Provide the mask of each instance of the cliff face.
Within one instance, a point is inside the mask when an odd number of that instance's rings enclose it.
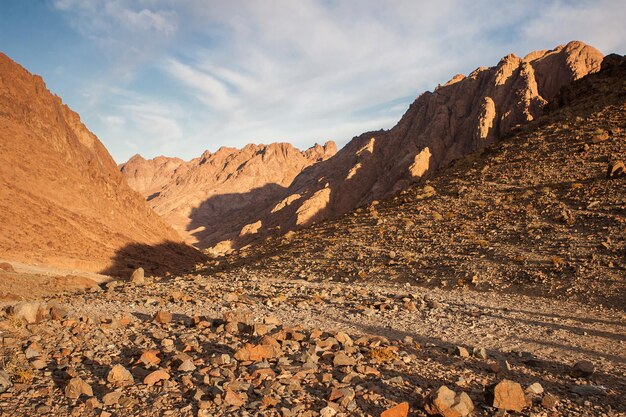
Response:
[[[150,209],[142,197],[128,187],[113,160],[98,139],[81,122],[79,116],[48,91],[41,77],[33,75],[0,52],[0,223],[2,227],[0,235],[0,258],[108,273],[125,273],[132,268],[143,265],[148,271],[174,270],[188,265],[201,258],[197,251],[182,244],[179,235]]]
[[[432,92],[426,92],[419,96],[397,124],[389,131],[368,132],[356,137],[329,160],[316,164],[302,172],[282,195],[275,209],[261,214],[259,218],[269,233],[279,228],[282,232],[320,220],[336,217],[372,200],[384,198],[414,183],[430,176],[438,169],[456,159],[494,143],[520,125],[532,120],[542,113],[547,101],[552,99],[562,87],[579,78],[599,70],[603,57],[597,49],[579,42],[572,42],[548,51],[536,51],[523,58],[512,55],[505,56],[495,67],[480,67],[467,76],[458,75]]]
[[[332,141],[323,146],[318,145],[301,152],[290,144],[278,143],[267,145],[248,145],[242,149],[221,148],[215,153],[206,151],[199,157],[187,162],[174,158],[158,157],[148,161],[137,154],[121,167],[121,171],[131,187],[145,196],[151,206],[189,242],[201,247],[211,246],[222,240],[237,239],[241,236],[255,234],[262,224],[257,223],[257,217],[265,210],[271,210],[271,206],[303,169],[317,162],[325,160],[335,154],[336,146]]]

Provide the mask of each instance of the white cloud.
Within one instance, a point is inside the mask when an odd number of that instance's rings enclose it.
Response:
[[[159,69],[169,90],[179,90],[177,96],[165,98],[157,96],[160,89],[133,91],[142,97],[140,108],[116,106],[128,123],[134,124],[134,139],[150,157],[161,151],[188,158],[223,145],[239,146],[252,141],[290,140],[302,147],[331,138],[343,143],[359,132],[389,127],[399,119],[409,101],[403,98],[414,97],[459,73],[467,73],[481,65],[495,65],[501,57],[512,51],[522,56],[533,49],[547,49],[575,38],[589,43],[605,52],[626,51],[626,11],[621,0],[500,2],[495,0],[425,2],[410,0],[323,1],[319,0],[212,1],[208,0],[56,0],[55,7],[69,16],[75,27],[112,56],[113,73],[120,89],[128,89],[136,71],[152,64]],[[89,86],[94,107],[104,106],[110,95],[105,84]],[[110,132],[121,147],[123,142],[114,131]],[[127,151],[113,149],[119,156]]]

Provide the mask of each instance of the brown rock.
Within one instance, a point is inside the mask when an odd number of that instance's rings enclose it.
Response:
[[[626,167],[623,161],[619,160],[611,162],[608,164],[607,173],[607,177],[610,178],[626,175]]]
[[[572,367],[571,374],[574,377],[589,377],[595,372],[595,368],[592,362],[586,361],[579,361]]]
[[[487,404],[496,408],[511,411],[521,411],[528,405],[522,388],[520,384],[506,379],[493,386],[488,388],[486,392]]]
[[[225,394],[224,399],[225,403],[232,406],[239,407],[243,406],[244,402],[240,395],[236,393],[229,388],[227,388]]]
[[[50,309],[50,315],[52,319],[57,320],[61,320],[66,317],[68,313],[66,309],[59,305],[53,305]]]
[[[17,319],[23,321],[27,323],[37,323],[48,317],[49,317],[49,308],[46,304],[37,302],[20,302],[10,308],[10,314]]]
[[[172,320],[172,315],[170,312],[164,311],[160,311],[158,312],[157,312],[154,318],[154,321],[161,324],[166,324],[171,322]]]
[[[145,274],[144,269],[140,267],[140,268],[135,269],[130,278],[130,282],[133,284],[138,285],[143,285],[145,282]]]
[[[117,404],[119,400],[122,396],[122,392],[114,391],[115,392],[110,392],[104,395],[102,398],[104,405],[108,406]]]
[[[542,403],[541,401],[542,406],[548,409],[555,409],[559,403],[559,399],[555,395],[548,393],[543,396],[542,401]]]
[[[162,380],[166,380],[170,379],[170,375],[165,371],[160,369],[155,371],[154,371],[146,376],[143,381],[143,383],[149,386],[151,386]]]
[[[407,402],[403,402],[381,413],[381,417],[405,417],[408,415],[409,409],[409,405]]]
[[[15,271],[12,265],[6,262],[0,262],[0,270],[7,272],[15,272]]]
[[[463,358],[467,358],[470,357],[470,353],[469,352],[466,348],[459,346],[457,346],[456,349],[455,354]]]
[[[157,355],[159,352],[155,350],[147,350],[142,353],[141,357],[137,360],[137,364],[142,363],[140,364],[156,366],[160,363],[160,359]]]
[[[608,132],[604,130],[603,131],[596,134],[592,137],[592,143],[599,143],[608,140],[610,137],[609,132]]]
[[[338,352],[334,357],[333,361],[333,365],[336,367],[341,366],[352,366],[356,364],[356,362],[354,358],[348,356],[344,353],[342,352]]]
[[[107,381],[115,385],[124,385],[131,384],[135,381],[132,375],[126,368],[119,364],[115,364],[109,372],[107,376]]]
[[[451,390],[445,386],[441,386],[437,391],[435,391],[430,395],[425,408],[428,414],[433,415],[437,415],[445,417],[463,417],[468,415],[473,411],[474,407],[473,403],[470,397],[464,392],[458,394]]]
[[[73,399],[78,399],[82,395],[93,396],[93,392],[91,386],[79,377],[75,377],[70,380],[66,386],[64,392],[66,397]]]
[[[241,361],[260,361],[266,359],[270,359],[275,358],[281,355],[282,353],[279,348],[276,347],[269,344],[263,344],[255,345],[247,343],[244,347],[240,349],[234,354],[234,358]]]

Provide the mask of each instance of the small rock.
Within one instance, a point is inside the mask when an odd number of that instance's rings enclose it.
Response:
[[[47,367],[47,363],[45,360],[41,359],[36,359],[30,362],[32,367],[35,369],[39,370],[43,369]]]
[[[536,395],[540,395],[543,394],[544,390],[541,384],[536,382],[527,387],[526,392],[530,394]]]
[[[243,406],[244,402],[240,395],[239,395],[233,391],[229,388],[227,388],[226,391],[224,399],[225,403],[229,405],[239,407]]]
[[[238,350],[234,355],[235,359],[242,361],[259,361],[265,359],[270,359],[278,357],[282,355],[282,353],[277,343],[275,344],[263,344],[255,345],[247,343],[244,347]]]
[[[342,352],[338,352],[335,356],[333,360],[333,364],[335,367],[342,366],[352,366],[356,364],[356,361],[352,358],[348,356],[344,353]]]
[[[53,305],[50,309],[50,315],[53,320],[60,320],[64,319],[67,315],[68,314],[67,310],[62,307],[58,305]]]
[[[465,358],[471,357],[470,356],[469,351],[465,348],[461,346],[457,346],[455,350],[455,354],[460,357]]]
[[[13,384],[12,383],[9,376],[4,370],[0,370],[0,393],[2,393],[6,391],[10,388],[11,388]]]
[[[593,363],[586,361],[577,362],[572,368],[571,373],[572,377],[588,377],[592,375],[595,371]]]
[[[409,405],[407,402],[403,402],[381,413],[381,417],[405,417],[408,415],[409,409]]]
[[[337,413],[337,411],[333,408],[329,406],[326,406],[320,410],[320,417],[334,417]]]
[[[172,315],[170,312],[164,311],[160,311],[158,312],[157,312],[154,318],[154,321],[161,324],[166,324],[171,322],[172,320]]]
[[[108,406],[117,404],[120,398],[123,394],[121,392],[113,391],[115,392],[110,392],[104,395],[102,398],[104,405]]]
[[[144,269],[140,267],[135,270],[132,274],[129,281],[133,284],[136,285],[143,285],[145,282],[145,274]]]
[[[592,143],[598,143],[603,142],[609,139],[610,137],[609,133],[607,131],[603,130],[602,131],[596,134],[592,137]]]
[[[145,365],[150,365],[155,366],[159,364],[160,362],[160,358],[156,355],[160,352],[153,350],[147,350],[142,353],[141,357],[137,360],[137,364],[141,363]]]
[[[149,374],[144,378],[143,383],[149,386],[153,385],[162,380],[168,380],[170,379],[170,375],[166,372],[163,370],[159,369]]]
[[[196,367],[193,362],[189,359],[185,360],[184,360],[177,369],[182,372],[190,372],[195,370],[197,368]]]
[[[25,355],[28,360],[36,358],[41,357],[43,353],[43,349],[38,343],[34,342],[29,345],[29,346],[24,352]]]
[[[618,161],[614,161],[609,163],[608,165],[607,172],[607,177],[610,178],[626,175],[626,167],[623,161],[619,160]]]
[[[548,393],[544,395],[544,396],[541,403],[543,407],[544,407],[548,409],[555,409],[556,407],[559,403],[559,399],[555,395]]]
[[[522,388],[520,384],[506,379],[493,386],[489,387],[486,392],[486,396],[487,404],[499,409],[511,411],[522,411],[527,405],[526,399]]]
[[[604,395],[606,394],[606,390],[604,387],[592,385],[573,385],[570,390],[575,393],[581,396],[593,396]]]
[[[475,347],[473,350],[473,356],[480,359],[487,360],[489,357],[487,351],[484,347]]]
[[[432,392],[425,406],[427,413],[431,415],[438,415],[444,417],[464,417],[468,415],[473,411],[474,407],[472,400],[464,391],[459,394],[447,388],[445,385],[440,387],[437,391]]]
[[[100,408],[102,405],[98,399],[94,397],[90,398],[85,401],[85,406],[89,409],[94,410]]]
[[[64,392],[66,397],[73,399],[78,399],[81,395],[85,395],[90,397],[93,396],[93,392],[91,386],[79,377],[75,377],[70,380],[66,386]]]
[[[46,304],[41,303],[37,302],[22,302],[13,306],[10,310],[10,314],[16,318],[30,324],[37,323],[41,321],[49,316],[49,309]]]
[[[15,271],[12,265],[6,262],[2,262],[1,264],[0,262],[0,270],[7,272],[15,272]]]
[[[134,381],[132,374],[123,366],[119,364],[115,364],[109,372],[107,377],[107,381],[113,384],[117,385],[121,385],[132,384]]]

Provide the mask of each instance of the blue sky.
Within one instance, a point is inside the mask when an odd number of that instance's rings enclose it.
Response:
[[[604,52],[626,53],[626,8],[622,0],[575,1],[532,0],[516,2],[488,1],[344,0],[0,0],[0,50],[32,72],[43,76],[49,88],[80,114],[87,127],[98,135],[118,163],[139,152],[147,158],[163,154],[189,159],[222,146],[241,147],[248,143],[290,142],[302,148],[331,139],[342,145],[360,132],[392,127],[416,96],[459,73],[468,73],[479,66],[495,65],[501,57],[511,52],[522,55],[537,49],[547,49],[574,39],[589,43]]]

